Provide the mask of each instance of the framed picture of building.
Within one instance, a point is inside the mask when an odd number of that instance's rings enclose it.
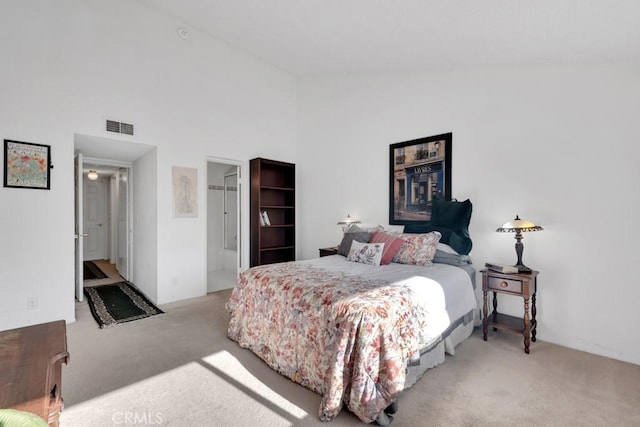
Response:
[[[433,199],[451,200],[452,133],[448,133],[392,144],[390,146],[389,222],[389,224],[405,224],[415,222],[425,222],[430,221]]]
[[[50,190],[51,148],[49,145],[37,144],[4,139],[4,187],[39,189]]]

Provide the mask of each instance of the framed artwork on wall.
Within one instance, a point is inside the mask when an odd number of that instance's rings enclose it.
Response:
[[[174,217],[179,218],[196,218],[198,215],[197,180],[197,168],[177,167],[173,166],[172,171],[173,197],[173,205]]]
[[[389,224],[406,224],[416,222],[425,222],[431,219],[432,204],[434,199],[451,200],[452,133],[448,133],[392,144],[390,146],[389,216]]]
[[[39,189],[50,190],[51,147],[46,145],[15,141],[4,139],[4,187]]]

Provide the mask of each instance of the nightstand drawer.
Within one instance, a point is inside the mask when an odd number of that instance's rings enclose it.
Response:
[[[488,277],[488,288],[492,290],[496,290],[509,292],[518,294],[522,294],[522,282],[518,280],[507,279],[498,277]]]

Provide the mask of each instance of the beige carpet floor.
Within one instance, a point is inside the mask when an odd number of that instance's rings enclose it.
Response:
[[[61,418],[61,427],[129,425],[183,426],[347,426],[362,425],[357,418],[345,410],[330,424],[321,423],[316,416],[321,397],[270,370],[259,358],[225,337],[228,315],[223,306],[230,293],[229,289],[191,300],[161,306],[165,314],[100,330],[85,303],[77,303],[77,322],[67,325],[70,365],[64,367],[62,389],[65,405]],[[523,353],[521,337],[501,331],[490,333],[488,343],[482,340],[480,330],[476,329],[472,337],[459,346],[455,356],[447,358],[446,363],[431,370],[398,400],[400,408],[392,426],[640,426],[640,367],[539,341],[532,344],[530,356]],[[538,336],[543,339],[544,331],[540,330]]]

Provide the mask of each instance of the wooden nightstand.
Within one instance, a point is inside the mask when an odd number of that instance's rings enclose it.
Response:
[[[482,285],[483,293],[483,339],[487,341],[487,331],[490,324],[495,330],[498,328],[522,334],[524,338],[524,352],[529,354],[530,340],[536,342],[536,329],[537,325],[536,316],[537,312],[536,305],[537,277],[539,271],[533,271],[529,274],[520,273],[506,274],[487,269],[482,269],[483,281]],[[519,317],[498,313],[497,293],[522,297],[524,301],[524,317]],[[489,316],[487,295],[488,291],[493,291],[493,313]],[[531,319],[529,312],[530,300],[531,302]]]
[[[338,246],[333,247],[325,248],[320,248],[319,251],[319,256],[322,257],[327,256],[334,255],[338,254]]]

